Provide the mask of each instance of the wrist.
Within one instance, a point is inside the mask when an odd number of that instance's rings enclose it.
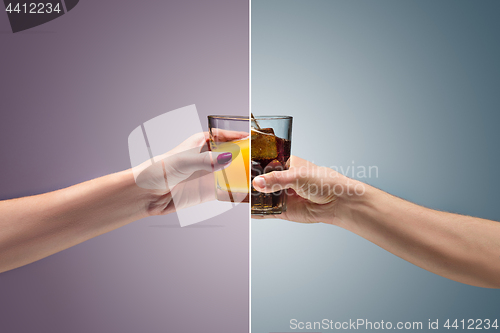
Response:
[[[347,178],[347,180],[344,186],[346,189],[343,194],[338,197],[338,203],[335,216],[338,223],[335,224],[345,229],[353,231],[353,229],[362,216],[369,214],[372,210],[376,209],[376,200],[381,191],[369,185],[356,180]]]
[[[129,169],[112,175],[118,191],[122,192],[126,203],[130,207],[133,214],[138,219],[159,214],[156,208],[159,200],[165,195],[165,191],[143,188],[137,185],[132,169]]]

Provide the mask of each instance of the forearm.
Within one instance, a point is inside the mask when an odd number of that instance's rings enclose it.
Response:
[[[0,202],[0,272],[12,269],[40,259],[99,235],[112,230],[148,215],[149,204],[152,200],[152,195],[148,191],[141,189],[135,184],[133,176],[129,170],[99,178],[61,190],[40,195],[5,201]]]
[[[382,247],[392,253],[420,267],[445,277],[464,283],[483,287],[500,288],[500,223],[472,217],[436,211],[416,205],[368,186],[367,191],[363,196],[356,197],[346,203],[341,226]]]

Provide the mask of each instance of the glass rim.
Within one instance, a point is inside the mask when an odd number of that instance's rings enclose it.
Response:
[[[258,120],[272,120],[289,119],[293,119],[293,117],[292,116],[276,115],[275,116],[269,115],[265,115],[261,116],[255,116],[255,119]]]
[[[246,116],[236,116],[218,115],[210,115],[209,114],[208,119],[216,119],[229,120],[248,121],[250,120],[250,117]]]

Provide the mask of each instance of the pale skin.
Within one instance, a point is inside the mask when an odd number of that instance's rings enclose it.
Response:
[[[275,218],[304,223],[326,223],[346,229],[372,242],[390,252],[424,269],[450,279],[470,285],[489,288],[500,288],[500,223],[484,219],[438,211],[416,205],[358,181],[347,178],[331,169],[317,166],[303,159],[292,156],[289,170],[272,172],[255,178],[253,184],[256,190],[269,194],[278,188],[287,188],[289,193],[287,211],[283,214],[271,216],[252,216],[256,218]]]
[[[134,168],[95,179],[60,190],[39,195],[9,200],[0,201],[0,272],[7,271],[30,263],[145,217],[170,213],[180,209],[215,199],[213,171],[227,167],[231,161],[231,156],[217,159],[222,153],[207,152],[208,133],[199,133],[189,138],[170,152],[155,158],[156,163],[140,165],[140,173],[136,170],[137,181],[134,176]],[[228,141],[240,139],[249,133],[226,133]],[[168,177],[168,184],[177,184],[171,190],[166,186]],[[174,207],[173,195],[177,199]]]
[[[271,217],[305,223],[328,223],[349,230],[416,265],[447,278],[471,285],[492,288],[500,288],[500,223],[483,219],[437,211],[418,206],[360,182],[345,177],[328,168],[319,167],[298,157],[292,157],[290,170],[267,174],[254,180],[254,187],[263,192],[271,192],[278,186],[290,189],[287,213]],[[212,170],[225,167],[215,163],[213,153],[205,152],[187,156],[174,154],[202,146],[208,141],[208,133],[201,133],[190,138],[173,151],[159,157],[157,163],[162,163],[168,175],[178,185],[172,190],[152,187],[144,188],[137,185],[132,169],[109,175],[64,189],[40,195],[10,200],[0,201],[0,272],[20,267],[147,216],[167,214],[176,210],[214,199]],[[148,172],[141,174],[146,179],[137,178],[147,184],[163,183],[165,178],[158,179],[157,174]],[[179,191],[180,205],[174,207],[172,197],[175,188]],[[229,140],[240,139],[241,135],[234,134]],[[261,186],[259,180],[263,181],[267,186]],[[188,197],[183,193],[195,193]],[[317,191],[324,186],[325,192]],[[184,182],[187,178],[195,181]]]

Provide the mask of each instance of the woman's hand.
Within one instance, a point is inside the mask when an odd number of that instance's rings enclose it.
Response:
[[[136,183],[140,187],[149,191],[151,195],[148,200],[147,209],[149,215],[160,215],[169,213],[215,199],[215,186],[213,172],[223,169],[229,166],[234,156],[229,152],[209,152],[209,134],[205,132],[193,135],[171,151],[143,163],[137,167],[132,169]],[[233,141],[247,137],[249,133],[228,131],[218,131],[217,141]]]
[[[148,216],[169,213],[179,209],[214,199],[215,188],[213,171],[219,170],[230,165],[232,157],[231,153],[211,153],[208,148],[208,133],[200,133],[190,137],[171,151],[145,162],[138,167],[98,178],[60,190],[29,197],[0,201],[0,273],[35,261],[87,240]],[[232,141],[247,136],[248,133],[225,132],[223,137],[216,137],[220,140]]]

